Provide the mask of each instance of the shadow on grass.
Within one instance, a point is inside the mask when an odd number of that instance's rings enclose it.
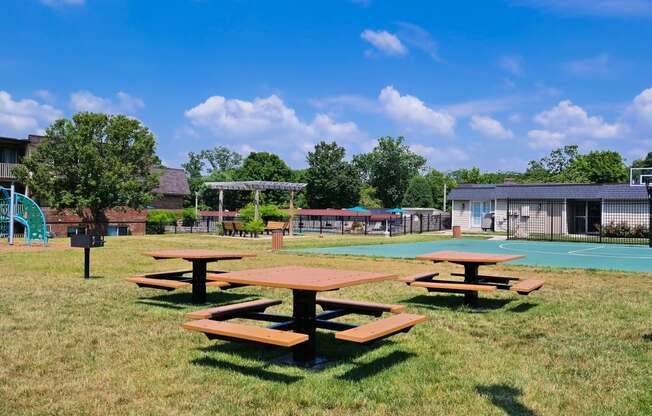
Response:
[[[458,309],[466,309],[471,313],[482,313],[503,308],[508,304],[514,300],[510,299],[505,299],[487,298],[479,297],[477,304],[472,306],[464,304],[464,295],[459,295],[455,294],[451,295],[419,295],[409,299],[402,301],[402,303],[415,304],[424,307],[429,307],[433,309],[437,309],[444,308],[457,310]]]
[[[417,354],[401,351],[395,351],[385,356],[380,357],[368,363],[360,364],[356,364],[356,366],[348,370],[343,374],[337,377],[339,379],[349,381],[359,381],[363,379],[371,377],[400,363],[416,355]]]
[[[538,306],[538,303],[525,302],[512,307],[505,310],[509,312],[520,313],[526,312],[535,307]]]
[[[239,301],[243,299],[256,297],[255,296],[244,294],[231,293],[223,291],[217,292],[207,292],[206,305],[195,305],[192,301],[192,292],[183,292],[171,293],[150,297],[144,297],[140,298],[135,302],[149,305],[177,309],[181,309],[187,306],[196,306],[202,308],[218,306]]]
[[[503,384],[494,384],[490,385],[480,385],[476,386],[476,391],[481,395],[486,397],[491,401],[493,405],[503,410],[508,416],[536,416],[535,412],[520,402],[519,396],[522,396],[522,391],[517,388]]]
[[[652,333],[647,333],[649,334],[645,334],[642,336],[643,340],[650,342],[652,342]]]
[[[256,366],[254,367],[241,365],[222,360],[218,360],[210,357],[203,357],[191,361],[192,364],[197,365],[223,369],[236,372],[244,375],[258,378],[265,381],[289,384],[293,383],[302,379],[302,377],[270,371],[262,367]]]

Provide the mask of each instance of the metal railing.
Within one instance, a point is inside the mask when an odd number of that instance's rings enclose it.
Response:
[[[410,234],[447,230],[451,230],[451,218],[449,213],[429,215],[418,214],[412,215],[388,215],[384,218],[372,216],[368,217],[327,215],[323,216],[315,215],[298,215],[293,218],[295,232],[304,233],[309,232],[337,234],[348,234],[381,235],[387,233],[391,236],[395,235]]]
[[[504,220],[498,221],[510,240],[525,240],[631,244],[648,244],[652,241],[650,203],[646,200],[507,200],[505,212],[496,211],[496,216]]]
[[[9,163],[0,163],[0,179],[12,179],[15,177],[12,173],[12,169],[17,166],[19,166],[19,164]]]

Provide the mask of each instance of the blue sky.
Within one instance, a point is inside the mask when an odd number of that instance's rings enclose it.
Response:
[[[119,0],[5,0],[0,20],[4,35],[0,47],[0,136],[19,137],[39,132],[55,119],[82,110],[129,114],[143,121],[156,134],[160,156],[170,166],[180,166],[188,152],[223,144],[244,154],[252,150],[278,152],[293,168],[305,166],[305,153],[321,139],[334,140],[346,147],[349,155],[370,150],[377,136],[404,135],[413,149],[427,157],[431,166],[443,170],[475,166],[488,170],[518,170],[562,144],[578,143],[583,150],[618,149],[630,162],[652,149],[652,0],[556,0],[428,1],[335,0],[321,1],[177,0],[173,1]]]

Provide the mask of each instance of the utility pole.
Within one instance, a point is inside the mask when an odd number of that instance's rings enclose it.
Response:
[[[195,216],[198,220],[199,217],[198,210],[198,191],[196,191],[195,194]]]
[[[443,197],[443,211],[446,212],[447,210],[447,184],[448,183],[444,182]]]

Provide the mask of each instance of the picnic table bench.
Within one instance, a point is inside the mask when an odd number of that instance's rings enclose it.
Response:
[[[434,279],[439,273],[427,273],[401,278],[400,280],[410,286],[424,288],[430,292],[459,293],[465,295],[465,303],[471,305],[477,304],[478,292],[490,292],[498,290],[510,290],[522,295],[527,295],[543,286],[544,280],[535,278],[523,280],[516,277],[492,276],[479,274],[479,266],[492,265],[524,258],[526,256],[518,255],[495,254],[445,251],[440,251],[417,256],[416,259],[432,261],[436,263],[445,261],[462,265],[465,273],[451,273],[451,275],[464,277],[464,281]]]
[[[208,271],[206,264],[223,260],[233,260],[256,256],[254,253],[234,252],[199,249],[174,249],[143,253],[147,256],[152,257],[157,260],[162,259],[181,259],[191,262],[193,266],[190,270],[180,270],[149,273],[131,277],[125,280],[136,284],[140,287],[144,287],[171,291],[187,287],[192,287],[192,303],[200,304],[206,302],[206,287],[215,287],[224,290],[241,286],[225,282],[219,277],[226,272],[216,270]],[[192,276],[185,276],[191,272]]]
[[[210,339],[250,341],[292,348],[292,355],[281,362],[309,368],[321,364],[326,360],[317,356],[316,329],[336,330],[336,339],[363,344],[367,344],[410,329],[425,320],[424,316],[405,313],[403,305],[382,304],[331,298],[317,298],[317,292],[331,291],[350,286],[377,282],[394,278],[390,274],[301,267],[277,267],[225,273],[220,275],[221,280],[230,284],[248,285],[290,289],[293,293],[293,311],[291,316],[264,312],[268,307],[278,305],[282,301],[265,299],[217,307],[188,313],[185,317],[192,320],[181,325],[186,329],[203,333]],[[380,317],[383,313],[390,313],[391,316],[360,325],[341,322],[332,319],[354,314]],[[235,318],[272,322],[268,327],[264,327],[226,322]],[[317,313],[317,305],[322,307],[322,313]]]

